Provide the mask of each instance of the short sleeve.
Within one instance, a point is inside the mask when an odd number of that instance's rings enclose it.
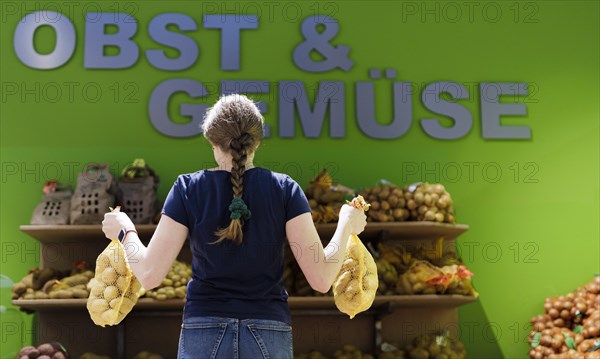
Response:
[[[286,204],[286,222],[304,213],[310,213],[311,211],[308,201],[302,189],[292,178],[288,176],[286,183],[286,193],[287,197]]]
[[[186,197],[185,195],[187,186],[183,176],[179,176],[170,190],[167,196],[161,213],[171,218],[181,224],[189,228],[188,213],[186,207]]]

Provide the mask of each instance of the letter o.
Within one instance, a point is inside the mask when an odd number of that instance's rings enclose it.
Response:
[[[65,64],[72,56],[75,48],[76,38],[74,25],[67,17],[52,11],[38,11],[27,15],[20,21],[16,28],[14,38],[14,49],[17,56],[25,66],[37,69],[52,69],[57,68]],[[39,27],[45,25],[52,27],[56,33],[56,44],[54,49],[51,53],[44,55],[37,52],[34,47],[34,38],[35,32]],[[54,22],[48,21],[48,19],[57,19]]]

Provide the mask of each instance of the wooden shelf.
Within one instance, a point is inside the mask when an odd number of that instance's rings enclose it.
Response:
[[[468,225],[460,224],[449,224],[433,222],[390,222],[386,223],[370,222],[366,227],[364,232],[360,236],[363,238],[370,238],[379,236],[383,234],[395,239],[412,239],[435,238],[438,236],[443,236],[449,240],[454,238],[468,230]],[[83,242],[90,241],[107,241],[101,229],[101,225],[21,225],[20,230],[28,234],[41,242],[46,243]],[[335,231],[338,224],[334,223],[328,224],[317,224],[316,227],[322,239],[329,239]],[[145,225],[135,225],[141,239],[145,241],[149,241],[157,226],[152,224]]]
[[[374,301],[372,307],[378,307],[389,303],[393,308],[404,307],[456,307],[474,302],[478,298],[458,295],[404,295],[402,296],[377,296]],[[20,299],[12,301],[13,305],[26,309],[37,311],[87,310],[86,305],[87,299],[36,299],[28,300]],[[325,310],[336,309],[333,297],[326,296],[322,297],[291,297],[287,300],[291,311],[307,309],[320,310]],[[154,310],[158,311],[165,310],[182,310],[185,302],[184,300],[177,299],[165,300],[161,301],[150,298],[141,298],[135,306],[133,311],[144,310]]]
[[[388,237],[399,240],[431,238],[436,238],[443,235],[448,240],[453,239],[468,230],[470,226],[463,224],[452,224],[433,222],[422,222],[369,222],[365,228],[364,232],[359,235],[362,238],[370,238],[379,236],[383,233]],[[316,227],[321,237],[330,238],[334,234],[337,224],[335,223],[317,224]]]
[[[44,243],[87,242],[92,242],[101,241],[106,244],[107,239],[102,231],[102,225],[21,225],[20,230],[28,234],[32,237]],[[156,225],[150,224],[145,225],[135,225],[141,240],[149,240],[156,229]]]
[[[24,300],[26,299],[13,300],[12,304],[26,309],[38,311],[57,311],[79,309],[87,311],[86,307],[87,299],[83,298],[84,299],[38,299]],[[141,298],[135,306],[133,310],[164,310],[183,309],[184,301],[185,300],[175,299],[159,301],[151,298]]]

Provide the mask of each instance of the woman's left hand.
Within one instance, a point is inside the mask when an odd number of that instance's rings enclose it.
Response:
[[[119,231],[124,228],[128,230],[131,229],[135,229],[135,226],[126,213],[120,212],[109,212],[104,215],[104,219],[102,223],[102,229],[105,235],[109,239],[118,239]]]

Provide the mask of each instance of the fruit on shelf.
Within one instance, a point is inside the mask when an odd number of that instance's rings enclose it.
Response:
[[[109,356],[96,354],[91,352],[87,352],[83,354],[77,359],[111,359]]]
[[[19,351],[17,359],[64,359],[68,358],[68,354],[66,350],[63,345],[58,342],[51,342],[47,343],[44,343],[37,346],[28,346],[24,347]]]
[[[307,353],[294,354],[294,359],[330,359],[329,357],[318,351],[314,350]]]
[[[354,191],[344,186],[334,183],[332,178],[328,172],[324,168],[317,177],[310,182],[308,187],[305,192],[310,207],[312,212],[313,221],[316,223],[324,223],[337,222],[340,209],[344,203],[345,199],[354,195]]]
[[[410,212],[410,220],[417,221],[430,221],[451,223],[455,223],[455,219],[453,201],[450,195],[442,184],[430,184],[425,182],[413,185],[407,185],[403,187],[404,195],[406,202],[406,207]]]
[[[334,359],[352,359],[356,358],[365,359],[374,359],[374,356],[368,353],[363,352],[355,346],[350,344],[345,344],[342,348],[335,351],[334,354]]]
[[[67,271],[60,271],[53,268],[46,268],[42,269],[36,268],[29,270],[28,274],[18,282],[13,285],[12,290],[12,299],[23,299],[27,300],[36,299],[56,299],[79,298],[87,298],[89,294],[86,286],[90,279],[94,274],[91,270],[87,269],[85,262],[81,261],[74,264],[73,270]]]
[[[371,188],[367,188],[360,193],[371,205],[370,209],[367,213],[367,220],[374,222],[396,222],[409,220],[410,212],[407,210],[403,190],[397,186],[388,182],[384,181]]]
[[[161,355],[147,351],[142,351],[138,353],[131,359],[163,359],[163,357]]]
[[[438,278],[443,278],[444,275],[441,269],[426,261],[422,260],[415,260],[405,273],[400,276],[396,284],[396,292],[399,294],[436,294],[440,289],[441,284],[434,280]]]
[[[377,293],[384,295],[391,295],[395,294],[394,288],[396,283],[398,279],[398,274],[396,268],[389,263],[386,259],[380,258],[375,261],[377,267],[379,282]]]
[[[402,349],[400,347],[397,343],[391,343],[385,342],[381,344],[378,359],[406,359],[407,357],[406,352]]]
[[[360,351],[355,345],[347,344],[334,352],[333,356],[328,356],[324,354],[317,350],[313,350],[307,353],[294,354],[294,359],[331,359],[329,358],[338,359],[374,359],[375,357],[371,354],[364,352]]]
[[[466,358],[466,351],[463,343],[458,340],[453,340],[446,334],[442,335],[424,334],[414,338],[411,343],[406,346],[405,350],[409,359],[426,359],[430,358],[435,359],[449,359],[451,358],[462,359]]]
[[[151,290],[147,290],[145,293],[145,297],[153,298],[157,300],[163,300],[176,298],[181,299],[185,298],[186,294],[186,286],[189,280],[191,279],[192,271],[191,265],[177,260],[176,259],[171,266],[168,273],[159,286]]]
[[[593,280],[586,284],[565,295],[544,299],[544,314],[537,315],[531,318],[532,331],[529,336],[531,347],[529,354],[530,358],[541,359],[581,359],[600,358],[600,343],[600,275],[597,275]]]

